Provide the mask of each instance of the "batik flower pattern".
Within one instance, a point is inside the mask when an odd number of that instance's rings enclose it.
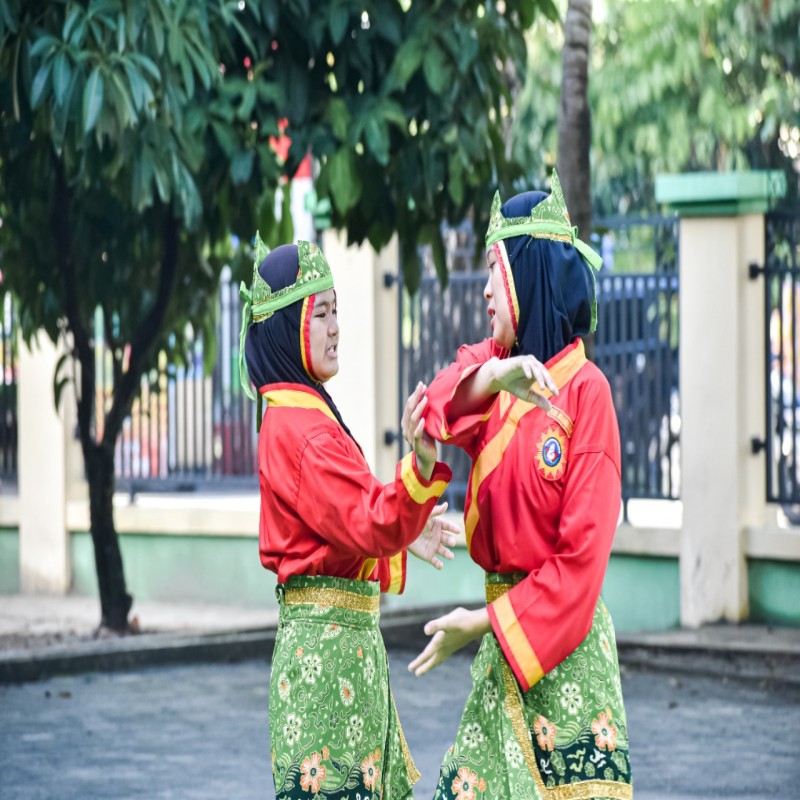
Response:
[[[320,791],[321,783],[325,778],[327,773],[326,767],[321,764],[321,755],[316,752],[302,762],[300,770],[301,774],[300,780],[301,786],[305,791],[315,794]]]
[[[605,712],[601,712],[598,716],[592,723],[592,731],[595,735],[595,742],[597,747],[602,750],[614,751],[616,747],[617,730],[611,721],[611,713],[608,708]]]

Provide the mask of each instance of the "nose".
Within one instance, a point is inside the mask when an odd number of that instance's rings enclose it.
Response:
[[[338,320],[335,316],[331,316],[331,320],[328,329],[328,336],[334,336],[339,333],[339,329]]]
[[[491,285],[491,276],[488,277],[484,288],[483,295],[487,302],[492,298]]]

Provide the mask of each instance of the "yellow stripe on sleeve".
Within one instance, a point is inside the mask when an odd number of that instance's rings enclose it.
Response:
[[[368,580],[374,569],[377,563],[377,559],[371,558],[367,558],[364,562],[357,576],[356,580]]]
[[[404,572],[403,551],[391,557],[389,562],[390,574],[390,580],[387,593],[399,594],[403,586]]]
[[[421,505],[423,505],[431,499],[440,497],[446,488],[448,483],[443,480],[434,481],[430,486],[423,485],[415,472],[413,462],[413,453],[409,453],[404,457],[400,463],[401,470],[400,471],[402,481],[408,493],[414,501]]]
[[[527,682],[529,687],[538,682],[544,675],[541,665],[515,614],[509,595],[505,594],[492,603],[500,627],[508,645]]]

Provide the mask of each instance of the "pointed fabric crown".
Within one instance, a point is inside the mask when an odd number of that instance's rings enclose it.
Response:
[[[505,218],[501,212],[502,204],[499,192],[495,193],[491,209],[489,224],[486,235],[486,248],[503,239],[523,235],[563,242],[570,244],[576,249],[591,268],[590,272],[595,290],[595,298],[592,305],[591,333],[596,329],[597,314],[596,305],[596,285],[594,271],[599,271],[602,266],[602,257],[587,244],[578,238],[577,227],[572,226],[559,179],[554,169],[551,178],[551,193],[547,198],[535,206],[528,217]]]
[[[330,289],[334,286],[333,277],[329,265],[322,252],[315,244],[302,240],[297,241],[298,253],[298,271],[296,281],[292,284],[274,292],[266,281],[260,276],[259,267],[270,251],[257,232],[255,237],[254,252],[253,281],[250,290],[242,280],[239,292],[243,301],[242,322],[240,333],[240,379],[246,395],[255,401],[256,397],[251,388],[245,360],[245,337],[250,324],[262,322],[272,316],[274,312],[310,295]]]

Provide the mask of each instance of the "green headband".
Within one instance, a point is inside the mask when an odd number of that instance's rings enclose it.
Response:
[[[246,395],[255,401],[256,397],[251,388],[245,360],[245,337],[250,324],[262,322],[272,316],[274,312],[310,295],[333,288],[333,277],[329,266],[322,252],[315,244],[302,240],[298,241],[298,270],[296,282],[274,293],[259,272],[259,267],[268,254],[270,249],[264,244],[257,231],[254,246],[254,260],[252,285],[249,290],[243,281],[240,285],[240,296],[243,302],[239,360],[241,384]]]
[[[601,256],[577,236],[577,227],[572,226],[557,173],[553,170],[551,180],[551,192],[548,198],[534,207],[528,217],[505,218],[501,210],[502,204],[499,193],[495,192],[490,215],[490,220],[486,235],[486,248],[503,239],[523,235],[529,235],[536,238],[560,241],[570,244],[577,250],[590,267],[595,295],[592,306],[591,333],[596,329],[597,316],[595,271],[599,271],[603,264]]]

